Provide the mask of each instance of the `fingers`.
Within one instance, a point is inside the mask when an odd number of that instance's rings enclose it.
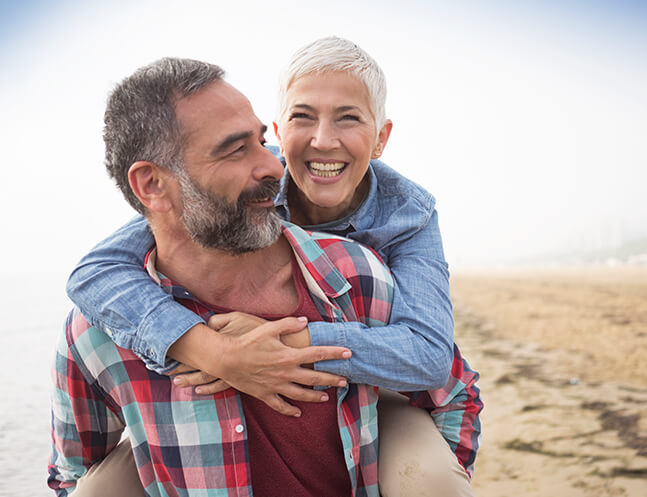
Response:
[[[234,313],[226,313],[224,314],[215,314],[208,319],[207,325],[211,328],[217,331],[223,328],[231,322]]]
[[[268,322],[257,328],[258,333],[261,333],[271,335],[279,335],[287,333],[294,333],[303,330],[307,325],[307,318],[303,317],[287,317],[274,321]]]
[[[236,322],[239,323],[248,323],[249,326],[257,326],[266,322],[266,320],[253,315],[242,312],[235,311],[235,312],[220,314],[216,314],[209,318],[207,323],[209,327],[218,331],[223,328]]]
[[[296,357],[300,364],[308,364],[326,360],[344,360],[348,359],[352,356],[352,352],[348,348],[333,346],[310,346],[295,351]]]
[[[276,394],[270,396],[266,398],[259,399],[266,403],[269,407],[282,414],[286,416],[299,417],[301,416],[301,410],[285,401],[281,396]]]
[[[282,395],[285,397],[295,401],[317,403],[326,402],[329,400],[329,396],[327,392],[313,390],[305,388],[293,384],[287,387]]]
[[[173,380],[175,385],[184,387],[187,386],[194,386],[205,385],[214,382],[217,378],[207,373],[200,371],[191,373],[187,373],[176,376]]]
[[[201,395],[212,395],[226,390],[231,387],[228,383],[223,380],[217,380],[210,383],[196,387],[195,390],[196,394]]]
[[[329,373],[316,371],[304,368],[298,368],[292,375],[292,382],[295,384],[310,386],[341,387],[345,387],[348,381],[343,377]],[[305,398],[299,397],[293,397],[287,394],[287,392],[283,392],[281,393],[295,400],[303,400],[311,402],[316,401],[313,396],[309,395]],[[312,389],[302,389],[308,392],[312,392]]]

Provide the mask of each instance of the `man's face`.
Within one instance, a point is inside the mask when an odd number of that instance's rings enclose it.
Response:
[[[281,222],[274,208],[272,198],[278,191],[278,182],[283,172],[282,164],[263,146],[266,128],[255,115],[248,100],[239,92],[223,81],[218,81],[179,101],[176,105],[176,114],[185,143],[184,156],[184,171],[178,175],[183,223],[191,237],[203,246],[238,254],[260,249],[270,245],[277,240],[281,232]]]
[[[178,176],[183,208],[182,217],[184,225],[193,240],[205,247],[219,249],[235,255],[259,250],[272,244],[277,240],[281,232],[280,218],[274,209],[262,209],[249,206],[253,203],[273,198],[279,190],[279,183],[275,181],[262,183],[256,189],[244,191],[234,205],[225,198],[201,187],[183,170]]]

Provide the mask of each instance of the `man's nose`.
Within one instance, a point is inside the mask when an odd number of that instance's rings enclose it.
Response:
[[[336,148],[338,145],[338,138],[333,123],[326,120],[320,120],[314,128],[311,140],[311,147],[321,150],[328,150]]]
[[[284,172],[283,164],[274,156],[270,150],[262,146],[256,161],[254,172],[255,179],[260,181],[269,179],[280,180]]]

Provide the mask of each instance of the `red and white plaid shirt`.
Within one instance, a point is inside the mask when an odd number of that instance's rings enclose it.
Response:
[[[58,346],[53,374],[56,389],[53,396],[52,427],[53,447],[49,468],[49,485],[60,496],[67,496],[87,469],[105,457],[118,443],[124,428],[128,429],[141,481],[148,496],[252,496],[247,444],[247,430],[239,394],[233,389],[208,397],[197,395],[190,389],[176,387],[170,378],[150,371],[132,351],[118,347],[102,330],[91,326],[75,308],[69,316]],[[388,323],[394,283],[386,267],[379,263],[371,250],[358,244],[326,234],[308,234],[299,228],[286,223],[284,234],[291,244],[316,307],[325,321],[357,320],[374,326]],[[377,387],[351,384],[337,390],[339,431],[354,496],[379,496],[377,481]],[[473,462],[480,432],[478,416],[482,406],[475,383],[478,377],[457,354],[447,388],[426,392],[408,393],[414,405],[428,409],[443,435],[458,436],[453,448],[460,462],[468,469]],[[182,288],[160,275],[160,284],[182,302],[207,317],[212,313]]]

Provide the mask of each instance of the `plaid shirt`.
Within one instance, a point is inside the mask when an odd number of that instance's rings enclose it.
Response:
[[[240,397],[233,388],[210,397],[198,396],[190,389],[175,387],[169,378],[152,372],[129,350],[117,347],[103,331],[89,325],[78,310],[72,310],[58,346],[53,377],[56,386],[53,397],[52,426],[53,448],[49,468],[49,485],[60,496],[68,495],[88,468],[102,459],[119,441],[123,430],[127,425],[140,478],[149,496],[252,496],[246,437],[247,432]],[[316,307],[325,321],[358,320],[374,326],[385,324],[389,318],[393,284],[387,269],[363,246],[324,234],[309,234],[297,227],[286,223],[284,234],[292,246]],[[337,390],[339,431],[354,496],[378,496],[377,477],[377,388],[351,384]],[[408,394],[415,405],[431,409],[432,415],[444,434],[443,425],[450,426],[458,435],[455,451],[458,456],[475,452],[474,435],[479,433],[478,414],[480,407],[475,372],[465,376],[462,366],[444,390]],[[162,277],[159,283],[185,304],[208,318],[211,312],[182,288]],[[470,461],[470,455],[461,461]]]

